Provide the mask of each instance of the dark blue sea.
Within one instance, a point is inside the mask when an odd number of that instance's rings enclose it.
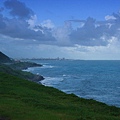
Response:
[[[28,68],[27,71],[29,71],[35,74],[39,74],[45,77],[45,80],[41,81],[42,84],[46,86],[51,86],[69,94],[72,93],[80,97],[88,99],[93,99],[102,102],[106,103],[106,104],[115,106],[120,107],[120,61],[101,61],[73,60],[30,60],[33,62],[39,63],[43,65],[42,67],[36,67]]]

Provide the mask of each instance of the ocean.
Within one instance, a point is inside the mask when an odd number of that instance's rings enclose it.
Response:
[[[46,86],[50,86],[58,89],[64,92],[69,94],[72,93],[80,97],[88,99],[92,99],[111,105],[115,106],[120,107],[120,61],[107,61],[81,60],[29,60],[36,63],[39,63],[43,65],[42,67],[32,67],[27,69],[27,71],[29,71],[35,74],[39,74],[43,76],[44,76],[45,79],[41,81],[42,84]]]

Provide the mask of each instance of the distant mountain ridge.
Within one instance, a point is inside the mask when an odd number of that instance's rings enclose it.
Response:
[[[0,51],[0,63],[5,63],[12,62],[12,60],[6,55]]]

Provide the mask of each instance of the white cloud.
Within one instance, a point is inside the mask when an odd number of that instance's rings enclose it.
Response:
[[[37,23],[37,17],[38,16],[35,15],[31,16],[31,18],[27,20],[28,24],[29,24],[29,28],[32,29],[34,28]]]
[[[55,26],[50,19],[43,21],[41,24],[42,27],[45,27],[49,29],[53,29]]]
[[[113,20],[117,19],[113,16],[107,15],[106,17],[105,15],[105,20]]]
[[[55,38],[57,41],[56,40],[56,45],[61,46],[69,46],[73,45],[71,44],[69,36],[71,32],[71,26],[67,23],[64,24],[64,25],[60,27],[56,27],[53,31],[52,34]]]

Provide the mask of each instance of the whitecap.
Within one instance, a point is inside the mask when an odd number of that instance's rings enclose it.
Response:
[[[63,81],[63,79],[59,77],[44,77],[45,79],[41,81],[41,84],[48,86],[52,86],[57,85],[62,81]]]
[[[53,68],[55,66],[49,65],[44,65],[40,68]]]
[[[34,67],[30,67],[28,68],[21,71],[24,71],[29,72],[34,71]]]
[[[63,77],[66,77],[68,75],[63,74]]]

